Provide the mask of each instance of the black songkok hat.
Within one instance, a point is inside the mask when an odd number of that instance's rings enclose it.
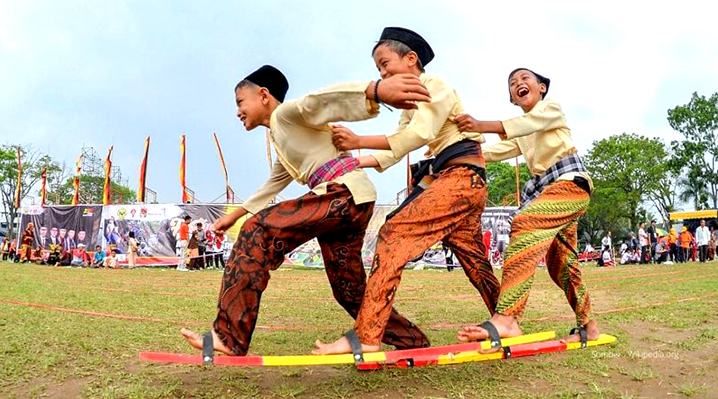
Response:
[[[271,95],[275,97],[279,102],[283,102],[289,87],[289,83],[283,73],[276,68],[270,65],[264,65],[244,78],[244,80],[247,80],[261,87],[267,88]]]
[[[546,87],[546,91],[542,96],[542,100],[547,94],[549,89],[550,83],[550,79],[543,76],[527,68],[516,68],[509,74],[508,81],[510,82],[512,76],[517,72],[521,70],[525,70],[530,72],[536,76],[540,84],[544,84]],[[513,100],[511,97],[511,93],[510,95],[510,100],[513,104]]]
[[[434,57],[434,53],[427,41],[415,32],[405,28],[397,27],[386,27],[383,31],[379,40],[379,41],[394,40],[402,43],[408,46],[412,51],[416,52],[421,63],[425,67]]]

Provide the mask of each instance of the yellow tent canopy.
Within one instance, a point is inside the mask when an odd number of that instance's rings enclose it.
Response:
[[[703,219],[718,218],[718,210],[714,209],[712,210],[691,211],[685,212],[674,212],[669,214],[670,220],[675,220],[698,219]]]

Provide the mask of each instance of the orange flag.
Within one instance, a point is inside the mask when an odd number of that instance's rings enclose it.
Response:
[[[17,178],[17,182],[15,196],[15,208],[20,208],[21,200],[22,178],[22,169],[21,154],[20,147],[16,147],[17,153],[18,171]]]
[[[145,141],[145,145],[144,154],[140,169],[139,176],[139,185],[137,195],[137,201],[142,203],[145,202],[145,185],[146,173],[148,154],[150,143],[150,137],[148,136]]]
[[[46,197],[46,186],[47,172],[47,168],[46,166],[43,170],[41,177],[42,178],[41,193],[40,191],[41,200],[41,204],[40,202],[41,207],[45,207]]]
[[[221,148],[216,133],[213,133],[215,144],[218,152],[221,165],[224,173],[226,188],[227,198],[227,202],[232,202],[233,192],[229,185],[228,173]]]
[[[181,143],[180,148],[181,152],[180,169],[180,181],[182,192],[182,203],[187,203],[189,199],[186,189],[185,178],[185,135],[181,135]]]
[[[110,177],[112,164],[111,159],[111,155],[113,150],[113,146],[111,146],[108,151],[108,154],[105,163],[105,176],[103,190],[103,205],[109,205],[111,202],[110,194],[111,184]]]
[[[78,205],[79,201],[79,196],[80,180],[81,170],[83,155],[79,155],[76,165],[76,171],[75,176],[73,182],[74,189],[74,193],[72,201],[72,205]]]

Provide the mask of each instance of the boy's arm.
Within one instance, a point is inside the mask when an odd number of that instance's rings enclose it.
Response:
[[[399,126],[395,133],[386,137],[389,149],[372,154],[379,165],[376,169],[383,171],[400,161],[404,156],[414,150],[420,148],[436,138],[436,136],[448,119],[458,100],[453,89],[438,79],[429,79],[426,84],[432,94],[432,101],[428,103],[421,103],[410,119],[405,112]]]
[[[288,185],[290,184],[293,179],[286,170],[279,160],[276,160],[274,164],[269,178],[265,184],[253,194],[241,205],[234,211],[217,219],[212,226],[212,230],[216,233],[224,233],[235,224],[237,220],[249,213],[255,214],[265,207],[272,199]]]
[[[361,149],[371,149],[386,150],[390,149],[386,135],[380,135],[360,136],[355,134],[348,128],[342,125],[331,125],[333,136],[333,143],[335,147],[341,150]]]
[[[463,114],[456,117],[456,121],[459,126],[459,130],[463,132],[498,133],[503,140],[508,139],[525,136],[539,131],[552,130],[557,128],[566,127],[563,113],[558,102],[549,100],[541,105],[536,107],[527,113],[517,117],[503,121],[488,121],[478,120],[467,114]]]
[[[410,118],[404,113],[396,132],[391,135],[358,136],[346,127],[338,125],[332,127],[334,144],[338,148],[342,150],[361,149],[376,149],[383,150],[369,156],[374,160],[361,156],[366,161],[360,164],[361,168],[373,166],[382,171],[393,165],[403,158],[406,154],[424,145],[434,139],[448,118],[457,100],[454,91],[439,80],[432,80],[427,83],[432,94],[432,103],[422,103]]]
[[[398,108],[407,109],[417,108],[416,102],[432,101],[429,93],[418,77],[411,74],[399,74],[378,82],[377,81],[338,84],[307,95],[292,103],[294,107],[284,107],[280,116],[290,119],[296,116],[301,117],[306,123],[316,126],[331,122],[342,121],[354,121],[365,120],[376,116],[379,112],[376,98],[383,102]]]
[[[477,120],[467,113],[456,116],[455,121],[458,125],[459,131],[464,132],[493,133],[498,133],[504,139],[505,132],[504,127],[501,121],[483,121]]]
[[[522,153],[516,139],[511,139],[509,140],[503,140],[497,143],[482,148],[482,152],[486,162],[496,162],[516,157],[523,154]]]

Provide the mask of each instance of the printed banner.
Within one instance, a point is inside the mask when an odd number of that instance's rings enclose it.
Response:
[[[98,243],[106,251],[111,246],[117,249],[122,262],[127,251],[129,233],[133,231],[139,244],[138,265],[176,265],[178,253],[177,247],[179,231],[185,215],[191,216],[190,233],[200,230],[207,243],[207,252],[221,253],[227,258],[244,219],[240,220],[224,237],[214,237],[209,228],[215,220],[235,210],[238,205],[207,204],[134,204],[130,205],[84,206],[38,206],[21,208],[21,232],[31,220],[36,226],[36,246],[48,250],[50,244],[59,243],[66,250],[72,249],[82,242],[92,251]],[[489,257],[493,266],[500,267],[503,263],[503,254],[509,241],[511,217],[515,211],[515,207],[501,208],[487,208],[482,215],[483,240],[489,249]],[[368,225],[361,257],[366,267],[370,267],[379,231],[387,216],[397,206],[381,205],[375,207],[373,216]],[[286,255],[286,263],[310,267],[324,267],[318,243],[315,238]],[[445,267],[449,265],[460,267],[455,257],[438,242],[410,263],[415,266]]]
[[[129,232],[133,231],[139,244],[138,255],[142,257],[177,257],[177,244],[180,224],[184,222],[184,215],[191,216],[190,232],[196,231],[201,223],[203,235],[208,242],[215,241],[209,228],[216,219],[236,209],[236,205],[210,204],[138,204],[136,205],[111,205],[103,207],[101,232],[103,248],[109,245],[114,245],[120,254],[125,254],[127,250]],[[237,236],[242,223],[243,218],[224,236],[231,244]],[[210,249],[214,252],[225,249],[220,246],[228,246],[223,242]],[[176,259],[159,262],[163,264],[176,264]]]
[[[96,205],[78,206],[62,205],[41,207],[43,206],[24,207],[20,209],[21,214],[19,231],[23,232],[29,221],[35,225],[35,242],[34,247],[49,251],[51,245],[59,245],[63,250],[68,251],[75,248],[80,244],[84,244],[89,249],[94,248],[99,242],[99,233],[102,210],[102,206]]]

